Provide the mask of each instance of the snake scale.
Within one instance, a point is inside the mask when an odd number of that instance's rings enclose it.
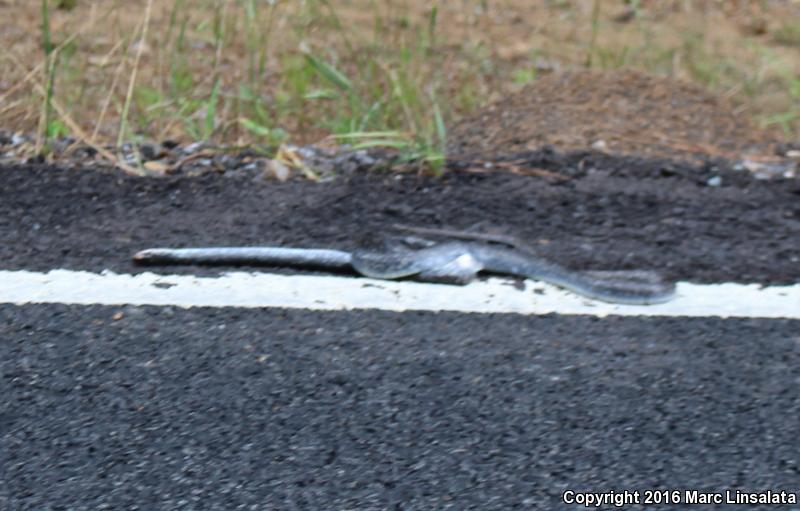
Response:
[[[662,279],[658,274],[650,271],[623,271],[581,272],[570,270],[524,251],[485,243],[458,241],[450,241],[415,249],[397,249],[385,252],[364,250],[357,250],[352,253],[338,250],[273,247],[220,247],[176,249],[166,248],[147,249],[134,255],[134,262],[141,264],[237,264],[280,265],[334,269],[351,269],[366,277],[381,279],[410,278],[421,281],[463,285],[473,281],[479,272],[517,276],[546,282],[592,299],[619,304],[646,305],[666,302],[674,297],[675,285]]]

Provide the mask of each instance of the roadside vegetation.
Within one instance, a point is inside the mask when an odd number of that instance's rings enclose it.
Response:
[[[271,154],[283,144],[326,141],[365,147],[380,145],[399,149],[403,155],[437,168],[443,161],[449,122],[536,80],[541,74],[574,67],[611,69],[629,67],[697,82],[729,98],[763,126],[775,128],[790,138],[800,136],[800,5],[795,1],[724,2],[709,0],[630,1],[610,0],[512,0],[435,2],[414,0],[8,0],[0,5],[3,73],[0,79],[0,129],[36,134],[35,151],[48,153],[48,140],[67,135],[106,151],[127,142],[200,140],[226,147],[247,147]]]

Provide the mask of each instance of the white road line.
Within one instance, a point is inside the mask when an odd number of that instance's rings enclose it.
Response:
[[[269,307],[320,310],[374,309],[394,311],[418,310],[425,311],[453,311],[478,313],[557,314],[644,316],[661,316],[783,318],[800,319],[800,285],[767,287],[729,283],[704,285],[682,282],[678,284],[676,299],[664,304],[647,306],[617,305],[588,300],[546,284],[526,280],[524,290],[517,289],[510,280],[493,278],[462,287],[436,284],[374,280],[361,278],[233,272],[217,278],[146,273],[134,275],[63,270],[54,270],[47,273],[24,271],[0,271],[0,303],[24,304],[43,303],[122,305],[148,305],[190,307],[239,307],[252,308]]]

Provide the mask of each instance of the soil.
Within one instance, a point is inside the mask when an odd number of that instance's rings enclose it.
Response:
[[[349,249],[382,242],[398,235],[390,226],[395,223],[511,234],[537,247],[541,255],[575,269],[655,269],[670,278],[700,282],[796,283],[800,261],[800,182],[796,180],[755,180],[746,172],[733,170],[722,161],[708,161],[700,166],[671,161],[586,153],[562,154],[547,150],[529,153],[517,168],[556,178],[504,173],[470,174],[455,170],[438,179],[410,174],[355,172],[324,184],[295,179],[282,184],[242,174],[225,177],[209,174],[197,177],[133,178],[114,171],[79,171],[40,166],[0,167],[0,258],[5,269],[47,270],[60,267],[98,271],[137,272],[144,270],[129,263],[131,254],[141,249],[156,246],[251,245],[268,244]],[[223,270],[173,267],[164,272],[215,273]]]
[[[633,71],[571,71],[547,76],[456,124],[449,131],[449,151],[452,156],[484,157],[536,149],[549,144],[564,150],[579,150],[594,147],[615,154],[636,154],[656,157],[692,159],[709,155],[726,157],[735,160],[747,156],[773,156],[780,139],[777,133],[757,129],[746,115],[739,115],[726,101],[694,85]]]

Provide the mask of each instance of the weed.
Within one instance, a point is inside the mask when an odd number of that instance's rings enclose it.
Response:
[[[55,86],[55,79],[58,60],[58,52],[54,51],[52,40],[50,21],[50,9],[48,0],[41,0],[42,42],[42,46],[44,53],[44,80],[46,93],[43,98],[37,141],[37,151],[43,150],[47,151],[48,140],[53,136],[57,136],[60,130],[53,124],[53,108],[52,104]]]
[[[592,68],[593,62],[593,58],[597,41],[597,39],[600,27],[600,19],[601,11],[600,0],[594,0],[593,3],[591,18],[591,37],[586,59],[586,68]]]
[[[778,44],[795,47],[800,47],[800,22],[795,20],[791,22],[783,24],[773,31],[772,36],[774,41]]]
[[[768,116],[763,123],[766,126],[771,126],[775,125],[781,128],[785,135],[789,136],[792,132],[791,123],[800,119],[800,112],[796,111],[790,111]]]
[[[363,138],[364,144],[383,142],[409,156],[419,157],[434,168],[446,152],[446,126],[454,119],[538,79],[540,60],[557,69],[584,66],[599,68],[631,67],[690,79],[725,94],[768,124],[796,137],[799,132],[800,69],[796,58],[800,29],[784,3],[762,3],[771,11],[769,36],[760,38],[734,37],[735,22],[725,16],[713,18],[715,11],[723,12],[723,2],[710,2],[701,17],[696,2],[588,2],[515,0],[444,2],[413,0],[216,0],[144,2],[43,0],[15,3],[16,14],[0,21],[0,41],[8,51],[0,53],[0,60],[13,63],[0,80],[0,126],[20,131],[37,131],[38,150],[46,150],[50,138],[84,131],[93,143],[111,144],[142,138],[205,139],[221,144],[252,145],[272,152],[284,142],[310,143],[331,135],[394,134],[390,136]],[[611,5],[633,10],[636,16],[623,23],[615,22]],[[29,34],[36,30],[42,35],[34,45],[28,35],[14,39],[14,34]],[[504,57],[499,49],[527,44]],[[33,19],[38,26],[14,27]],[[355,143],[359,137],[339,140]]]
[[[150,17],[152,10],[153,0],[148,0],[142,25],[141,34],[137,44],[136,53],[127,91],[125,98],[120,120],[120,127],[118,131],[117,146],[121,147],[125,139],[129,111],[134,92],[139,65],[143,51],[147,42],[147,36],[150,23]]]

